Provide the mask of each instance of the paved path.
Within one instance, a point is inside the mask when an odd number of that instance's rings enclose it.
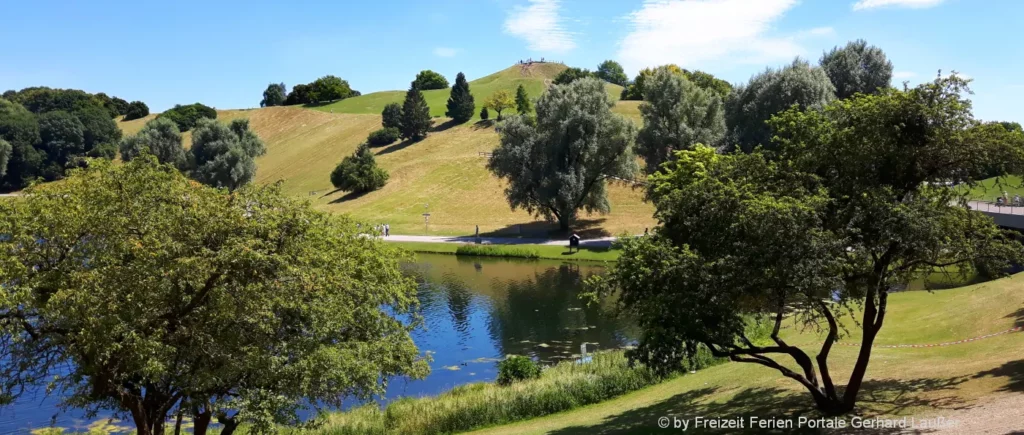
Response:
[[[1014,215],[1024,215],[1024,207],[1020,206],[1001,206],[990,202],[976,201],[968,201],[968,205],[971,209],[984,212]]]
[[[423,236],[401,235],[391,235],[388,237],[382,237],[383,240],[395,242],[422,242],[445,243],[476,243],[476,238],[472,236]],[[530,244],[560,246],[568,246],[568,239],[528,238],[484,237],[480,237],[480,241],[485,244],[508,245]],[[610,247],[616,237],[606,237],[602,238],[580,240],[581,247],[602,248]]]

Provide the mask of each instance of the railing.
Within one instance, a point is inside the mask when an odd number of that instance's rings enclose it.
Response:
[[[969,201],[968,205],[971,209],[984,212],[1014,215],[1024,215],[1024,206],[1016,206],[1008,204],[998,204],[982,201]]]

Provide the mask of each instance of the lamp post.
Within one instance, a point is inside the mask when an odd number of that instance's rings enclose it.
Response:
[[[429,233],[429,219],[430,215],[429,210],[429,205],[427,202],[425,205],[425,211],[423,214],[425,222],[425,233]]]

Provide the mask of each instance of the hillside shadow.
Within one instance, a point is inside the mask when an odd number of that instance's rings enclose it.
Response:
[[[432,126],[429,130],[431,132],[442,132],[460,124],[452,119],[449,120],[440,124]]]
[[[1003,377],[1008,378],[1008,384],[998,390],[1000,391],[1024,393],[1024,359],[1005,363],[1001,366],[994,368],[990,370],[977,373],[974,378],[991,377]]]
[[[514,238],[518,237],[531,238],[540,238],[563,239],[567,241],[569,236],[574,233],[578,235],[583,239],[591,239],[612,236],[602,226],[606,220],[604,217],[594,219],[584,219],[578,220],[571,230],[567,232],[559,230],[558,225],[554,223],[542,221],[534,221],[509,225],[499,229],[479,234],[483,237],[503,237]]]
[[[492,119],[486,120],[481,120],[474,123],[473,128],[474,130],[478,130],[485,129],[493,127],[496,123],[496,121]]]
[[[329,202],[329,204],[337,204],[352,200],[357,199],[365,195],[370,192],[350,192],[342,196]]]
[[[374,155],[379,156],[384,155],[400,151],[418,142],[411,139],[408,139],[385,147],[381,149]]]
[[[1024,308],[1021,308],[1016,311],[1005,316],[1005,318],[1009,318],[1014,319],[1014,327],[1024,327]]]

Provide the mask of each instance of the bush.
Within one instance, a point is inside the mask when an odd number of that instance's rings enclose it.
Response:
[[[424,70],[418,73],[412,85],[414,87],[421,90],[434,90],[447,88],[449,84],[445,77],[438,73],[431,70]]]
[[[481,120],[488,120],[489,118],[489,112],[487,107],[483,107],[480,113],[480,116]]]
[[[382,126],[385,128],[393,128],[401,130],[402,126],[403,109],[401,104],[396,102],[394,103],[390,103],[386,105],[382,112]]]
[[[143,118],[149,115],[150,113],[148,106],[144,103],[140,101],[134,101],[129,103],[125,111],[124,116],[125,114],[124,120],[127,121]]]
[[[391,144],[398,140],[401,134],[400,130],[397,128],[391,127],[389,128],[383,128],[370,133],[367,140],[370,146],[382,146]]]
[[[492,245],[461,245],[456,250],[455,254],[465,256],[511,257],[522,258],[535,259],[539,258],[539,253],[533,249],[512,246]]]
[[[509,385],[515,382],[539,378],[541,373],[541,369],[539,365],[530,358],[523,356],[513,356],[502,361],[498,365],[498,376],[496,382],[500,385]]]
[[[203,118],[216,119],[217,115],[216,110],[211,107],[199,103],[195,103],[190,105],[176,105],[171,109],[161,114],[160,117],[164,117],[171,120],[177,124],[181,132],[187,131],[196,126],[199,119]]]
[[[362,144],[354,154],[343,159],[332,172],[330,176],[332,184],[338,189],[355,193],[364,193],[382,188],[386,183],[389,177],[387,172],[377,166],[374,157],[367,144]]]

